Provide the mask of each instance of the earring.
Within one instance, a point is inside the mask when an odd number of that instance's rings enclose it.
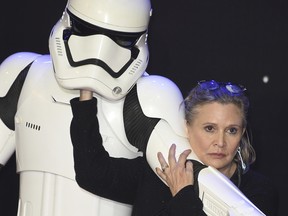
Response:
[[[241,165],[244,172],[246,169],[246,164],[245,164],[241,155],[241,150],[240,145],[237,150],[237,152],[239,156],[241,163]]]

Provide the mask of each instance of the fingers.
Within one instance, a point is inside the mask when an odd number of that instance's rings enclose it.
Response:
[[[161,166],[162,170],[166,170],[164,169],[168,167],[168,165],[162,153],[160,152],[157,153],[158,160]]]
[[[182,152],[179,157],[178,160],[177,162],[177,160],[175,154],[176,156],[176,145],[174,144],[172,144],[169,150],[168,161],[169,164],[171,168],[175,167],[176,165],[180,167],[185,168],[185,165],[187,158],[191,152],[193,150],[189,149],[188,149]]]
[[[164,174],[165,170],[165,168],[166,170],[169,166],[164,158],[163,154],[161,152],[157,152],[159,153],[157,154],[158,160],[161,166],[161,168],[157,167],[156,168],[156,172],[162,179],[163,180],[166,182],[167,182],[167,178],[165,172]]]
[[[184,151],[180,154],[178,161],[178,163],[182,164],[186,164],[185,163],[187,159],[187,158],[191,152],[191,149],[188,149]]]
[[[164,172],[162,171],[163,170],[157,167],[156,169],[156,173],[162,178],[162,180],[166,181],[166,176]]]
[[[168,168],[174,169],[177,166],[183,169],[185,169],[186,165],[186,162],[187,158],[191,152],[191,149],[188,149],[182,152],[179,157],[177,162],[176,155],[176,145],[174,144],[172,144],[169,150],[168,157],[168,164],[166,161],[162,153],[160,152],[157,153],[158,160],[161,166],[161,170],[159,167],[159,172],[161,171],[163,172]]]
[[[157,153],[158,160],[160,163],[163,172],[168,166],[172,167],[172,168],[176,166],[176,164],[181,165],[184,167],[185,167],[185,165],[187,158],[191,152],[191,149],[188,149],[182,152],[179,157],[177,162],[176,156],[176,145],[174,144],[172,144],[169,150],[168,157],[168,164],[166,161],[162,153],[160,152]]]
[[[166,168],[170,167],[168,166],[174,167],[177,162],[176,160],[175,153],[176,149],[176,145],[174,144],[172,144],[169,150],[168,157],[168,164],[166,161],[162,153],[160,152],[158,152],[157,156],[161,166],[162,172],[164,172]]]
[[[168,162],[171,167],[174,167],[177,161],[176,160],[175,154],[176,152],[176,145],[174,144],[172,144],[169,150],[168,158]]]
[[[186,171],[188,172],[192,172],[193,174],[193,163],[191,161],[187,161],[186,164]]]
[[[176,145],[172,144],[169,150],[168,157],[168,164],[164,157],[162,153],[159,152],[157,155],[161,168],[157,167],[156,172],[161,179],[167,184],[170,189],[172,196],[175,196],[180,190],[188,185],[192,185],[194,184],[193,171],[193,165],[191,161],[187,161],[187,156],[191,153],[191,149],[188,149],[182,152],[179,156],[178,161],[176,158]]]

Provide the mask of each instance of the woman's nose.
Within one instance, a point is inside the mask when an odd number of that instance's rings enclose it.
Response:
[[[225,134],[223,133],[216,133],[218,134],[214,136],[216,136],[215,139],[215,145],[217,145],[219,147],[224,147],[225,145]]]

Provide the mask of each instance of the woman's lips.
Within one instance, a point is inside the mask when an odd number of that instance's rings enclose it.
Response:
[[[225,154],[223,153],[209,153],[208,155],[213,158],[216,159],[221,159],[225,157]]]

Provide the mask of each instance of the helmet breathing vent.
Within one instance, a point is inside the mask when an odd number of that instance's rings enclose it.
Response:
[[[61,45],[61,41],[59,37],[58,37],[56,38],[55,39],[55,43],[58,56],[63,56],[62,46]]]

